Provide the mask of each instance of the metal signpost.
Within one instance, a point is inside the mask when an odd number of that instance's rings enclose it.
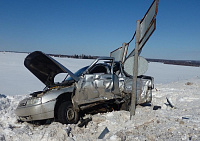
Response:
[[[140,27],[140,22],[138,19],[137,24],[136,32],[135,47],[135,54],[134,58],[133,73],[133,79],[132,90],[131,105],[130,114],[130,118],[131,120],[131,116],[134,115],[135,115],[135,110],[136,100],[137,86],[137,82],[138,66],[138,54],[139,44],[140,30],[139,31]]]
[[[135,115],[136,98],[137,94],[137,84],[138,66],[138,52],[140,52],[142,48],[145,44],[154,31],[156,27],[156,20],[155,18],[157,14],[158,6],[158,1],[160,0],[154,0],[150,7],[141,21],[138,20],[137,23],[136,31],[135,48],[129,55],[127,58],[128,58],[134,55],[133,75],[132,95],[131,98],[131,103],[130,120],[132,116]]]

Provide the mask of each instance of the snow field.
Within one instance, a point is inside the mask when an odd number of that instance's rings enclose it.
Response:
[[[0,122],[0,141],[23,141],[27,140],[32,141],[84,141],[88,140],[89,141],[99,140],[98,137],[107,126],[109,132],[105,135],[104,140],[119,141],[124,140],[128,141],[137,140],[148,140],[152,141],[157,140],[167,140],[171,141],[178,140],[200,140],[200,67],[189,67],[169,65],[158,63],[150,63],[148,73],[146,74],[155,77],[155,88],[153,91],[153,100],[151,105],[142,106],[138,105],[136,108],[136,113],[132,120],[130,120],[130,113],[126,111],[115,111],[103,114],[87,115],[83,118],[92,117],[92,121],[90,121],[86,127],[81,128],[76,125],[65,125],[55,122],[48,125],[35,125],[24,122],[25,123],[18,123],[14,111],[17,106],[19,101],[26,97],[31,92],[43,89],[44,85],[23,66],[23,61],[27,54],[19,53],[4,53],[0,52]],[[82,67],[90,64],[93,60],[84,60],[65,58],[55,58],[61,63],[73,72]],[[169,107],[166,98],[167,97],[171,103],[176,107],[174,108]],[[153,110],[153,106],[161,106],[161,109]]]

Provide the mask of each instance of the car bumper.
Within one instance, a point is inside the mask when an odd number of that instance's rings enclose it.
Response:
[[[51,101],[44,103],[36,105],[31,106],[27,106],[17,107],[16,111],[15,112],[19,119],[23,121],[28,121],[41,120],[45,119],[54,118],[54,108],[56,101],[57,100],[52,100],[54,101]]]

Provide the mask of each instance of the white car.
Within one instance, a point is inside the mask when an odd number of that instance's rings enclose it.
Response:
[[[86,113],[101,112],[109,111],[113,109],[118,110],[124,109],[125,110],[129,110],[132,88],[132,76],[129,75],[124,71],[122,62],[115,62],[115,59],[112,57],[104,57],[96,59],[91,65],[82,68],[75,73],[73,73],[68,69],[58,62],[49,56],[39,51],[35,51],[26,57],[24,63],[27,68],[41,81],[47,86],[44,90],[32,93],[29,97],[21,101],[18,106],[16,110],[16,114],[20,120],[25,121],[38,121],[48,119],[53,119],[60,122],[64,124],[68,124],[77,123],[82,113]],[[151,102],[152,98],[153,78],[149,76],[144,76],[142,75],[137,78],[137,98],[136,104],[149,103]],[[56,75],[61,73],[66,73],[66,76],[61,83],[55,83],[54,79]]]

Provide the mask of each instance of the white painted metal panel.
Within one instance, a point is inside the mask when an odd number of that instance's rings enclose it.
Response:
[[[155,31],[156,27],[156,18],[150,26],[144,37],[142,39],[139,44],[139,52],[148,40],[154,31]]]
[[[138,74],[137,76],[143,75],[145,72],[146,74],[146,72],[148,68],[148,63],[146,59],[140,56],[138,58]],[[125,61],[124,65],[124,69],[127,74],[128,72],[128,74],[133,76],[133,72],[134,60],[134,56],[131,57],[130,57]]]
[[[153,21],[154,21],[156,14],[157,16],[158,4],[158,0],[154,0],[154,1],[143,18],[140,23],[140,36],[139,40],[141,43],[141,41],[144,37],[148,31],[150,27],[151,26]]]
[[[124,51],[122,47],[119,48],[110,53],[110,57],[114,57],[115,59],[115,61],[119,61],[122,60],[122,55],[120,54],[123,54],[123,50]]]
[[[128,48],[128,44],[124,43],[123,42],[123,46],[115,50],[110,53],[110,57],[114,57],[115,59],[115,61],[121,61],[123,63],[125,61]]]

